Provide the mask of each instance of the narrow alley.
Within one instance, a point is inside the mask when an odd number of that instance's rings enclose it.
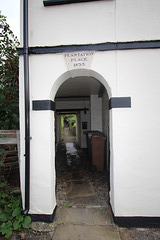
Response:
[[[72,140],[68,129],[64,129],[64,141],[60,143],[57,148],[56,160],[57,180],[57,208],[55,220],[57,224],[57,228],[54,237],[55,240],[61,239],[62,240],[75,239],[84,240],[95,239],[104,240],[120,239],[119,236],[118,228],[113,222],[111,211],[109,205],[107,178],[106,172],[94,172],[90,171],[90,163],[88,160],[87,151],[79,148],[77,144]]]

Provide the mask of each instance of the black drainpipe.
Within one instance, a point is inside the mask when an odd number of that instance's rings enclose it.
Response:
[[[30,110],[29,91],[29,66],[28,47],[28,0],[23,0],[23,38],[24,58],[24,83],[25,103],[25,205],[24,214],[27,215],[29,210],[30,202]]]

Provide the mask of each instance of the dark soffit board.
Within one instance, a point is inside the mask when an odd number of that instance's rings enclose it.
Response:
[[[97,0],[44,0],[43,2],[44,6],[48,6],[61,5],[66,4],[77,3],[86,2],[99,1]]]
[[[30,47],[29,50],[29,54],[46,54],[53,53],[51,54],[58,53],[68,52],[81,51],[105,51],[122,50],[141,49],[151,49],[160,48],[160,41],[158,40],[149,40],[151,41],[147,41],[127,42],[116,42],[110,43],[112,42],[103,43],[80,45],[70,45],[52,46],[48,46]],[[23,55],[24,53],[24,48],[17,48],[19,55]]]

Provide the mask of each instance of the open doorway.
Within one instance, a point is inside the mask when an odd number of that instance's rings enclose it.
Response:
[[[65,142],[76,142],[76,131],[77,133],[76,126],[77,128],[76,123],[76,115],[74,114],[61,114],[61,140]]]
[[[108,95],[106,90],[102,83],[97,80],[97,79],[89,77],[76,77],[68,79],[62,84],[58,90],[55,98],[56,106],[56,165],[57,187],[57,205],[62,206],[66,205],[70,207],[83,207],[85,208],[89,206],[96,207],[107,207],[109,202],[109,170],[110,166],[109,151],[109,118]],[[91,131],[97,131],[105,136],[104,149],[103,169],[100,171],[92,167],[92,160],[88,151],[89,145],[88,147],[87,133]],[[73,126],[75,126],[74,132],[75,136],[71,136],[69,119],[74,120]]]

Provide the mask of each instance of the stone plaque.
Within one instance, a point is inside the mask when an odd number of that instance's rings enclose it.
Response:
[[[88,69],[90,68],[91,63],[94,53],[94,51],[85,51],[81,52],[72,52],[64,53],[65,60],[68,68],[69,70],[85,68]]]

